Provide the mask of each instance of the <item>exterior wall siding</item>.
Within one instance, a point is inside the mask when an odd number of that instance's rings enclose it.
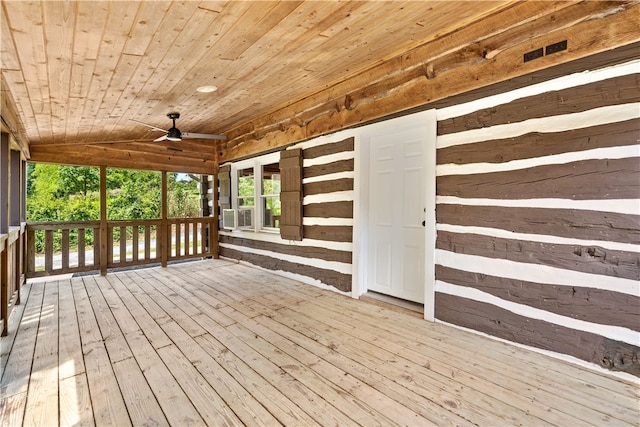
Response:
[[[436,147],[436,208],[435,275],[433,302],[436,320],[529,346],[574,357],[610,369],[640,375],[640,62],[636,44],[562,65],[424,106],[436,109],[438,132]],[[311,284],[323,286],[351,295],[354,259],[354,229],[363,219],[354,218],[355,162],[354,140],[341,133],[303,142],[291,148],[303,148],[304,239],[298,243],[263,233],[220,232],[221,255],[247,262]],[[359,139],[358,131],[345,133]]]
[[[611,369],[640,375],[640,76],[640,60],[627,61],[522,87],[438,110],[436,226],[435,317],[440,320],[522,344],[569,355]]]
[[[350,294],[352,287],[353,208],[354,174],[354,137],[336,141],[326,138],[318,138],[290,148],[303,148],[303,241],[286,241],[275,234],[220,231],[220,254],[225,257],[249,263],[259,267],[275,271],[304,282],[327,287]]]

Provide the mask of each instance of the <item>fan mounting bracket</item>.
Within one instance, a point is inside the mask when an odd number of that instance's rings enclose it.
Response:
[[[167,118],[168,117],[171,119],[176,120],[174,119],[179,119],[180,115],[180,113],[174,112],[167,114]]]

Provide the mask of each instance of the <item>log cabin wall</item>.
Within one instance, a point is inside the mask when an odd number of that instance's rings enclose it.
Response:
[[[637,44],[631,49],[608,52],[519,79],[531,83],[514,88],[514,82],[499,84],[474,99],[438,110],[436,227],[435,316],[439,320],[515,342],[571,356],[612,369],[640,375],[640,294],[640,203],[640,63]]]
[[[436,225],[434,306],[437,320],[537,348],[640,376],[640,88],[640,63],[637,44],[565,64],[433,103],[405,113],[435,108],[438,124],[436,155]],[[351,295],[353,275],[357,274],[353,260],[354,228],[360,219],[354,217],[355,144],[361,144],[359,130],[349,129],[291,146],[303,149],[304,237],[300,242],[282,240],[276,234],[220,232],[221,255]]]
[[[303,239],[299,241],[284,240],[274,233],[254,232],[220,231],[220,255],[229,258],[249,263],[259,267],[274,271],[304,282],[351,294],[352,282],[353,215],[354,179],[354,138],[348,137],[342,138],[335,134],[295,145],[289,148],[302,148],[303,162]],[[220,193],[227,193],[222,188]]]

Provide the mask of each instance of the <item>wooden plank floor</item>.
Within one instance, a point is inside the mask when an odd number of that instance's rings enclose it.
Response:
[[[24,303],[13,311],[9,336],[2,338],[0,425],[50,426],[61,425],[247,425],[251,426],[376,425],[481,425],[569,426],[639,425],[640,415],[638,382],[626,381],[441,324],[428,323],[414,313],[352,299],[228,261],[199,261],[172,266],[28,284],[24,287]]]

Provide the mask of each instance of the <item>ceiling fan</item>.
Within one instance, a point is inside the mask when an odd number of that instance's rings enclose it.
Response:
[[[157,142],[165,140],[174,141],[181,141],[182,138],[189,138],[212,139],[225,140],[228,138],[223,135],[194,133],[182,132],[176,127],[176,121],[180,116],[177,112],[166,114],[173,122],[172,127],[168,130],[162,129],[157,127],[134,119],[129,119],[138,123],[159,131],[165,132],[166,134],[154,140],[154,142]]]

